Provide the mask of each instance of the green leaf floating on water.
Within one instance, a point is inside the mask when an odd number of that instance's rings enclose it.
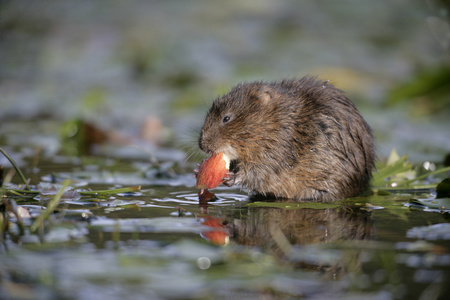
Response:
[[[421,206],[424,206],[429,209],[436,209],[441,211],[444,210],[449,211],[450,209],[450,198],[428,198],[422,199],[418,198],[420,199],[410,199],[409,203]]]
[[[414,198],[409,201],[409,205],[410,204],[416,207],[427,208],[433,210],[446,211],[450,211],[450,178],[446,178],[437,185],[436,190],[437,193],[436,198],[432,197],[426,198]]]
[[[249,203],[245,206],[252,207],[263,207],[272,208],[293,209],[307,209],[305,208],[314,209],[326,209],[340,207],[340,205],[336,204],[325,203],[311,202],[301,202],[297,203],[291,202],[252,202],[254,203]]]

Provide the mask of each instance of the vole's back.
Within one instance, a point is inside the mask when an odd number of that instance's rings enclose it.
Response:
[[[289,80],[272,83],[257,82],[238,85],[228,94],[215,101],[206,118],[199,141],[200,148],[206,152],[223,152],[233,159],[234,174],[227,183],[241,184],[250,190],[264,195],[301,200],[330,200],[354,196],[367,189],[374,161],[374,150],[373,139],[370,128],[353,105],[341,91],[331,85],[311,77],[306,77],[300,80]]]

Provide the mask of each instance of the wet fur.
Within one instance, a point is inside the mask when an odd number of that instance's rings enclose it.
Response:
[[[359,194],[368,188],[374,161],[374,148],[371,130],[352,103],[346,98],[342,91],[327,83],[320,81],[313,77],[305,77],[299,80],[284,80],[280,82],[268,83],[263,82],[243,83],[236,86],[227,94],[215,100],[206,117],[199,139],[199,148],[207,153],[223,152],[233,160],[234,182],[262,195],[301,200],[325,201],[354,196]],[[231,119],[227,123],[222,122],[227,115]]]

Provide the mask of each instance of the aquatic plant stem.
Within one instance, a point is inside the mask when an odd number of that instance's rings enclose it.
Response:
[[[23,236],[25,232],[25,227],[22,219],[20,215],[17,210],[17,208],[14,201],[14,205],[13,205],[7,201],[8,200],[2,198],[3,194],[2,196],[1,194],[3,206],[4,205],[7,212],[11,212],[15,216],[17,220],[17,224],[19,228],[19,232],[20,236]]]
[[[0,152],[8,159],[15,169],[16,171],[19,175],[21,179],[25,185],[27,190],[31,189],[30,188],[27,182],[27,181],[24,176],[20,169],[16,163],[9,155],[5,150],[0,147]]]

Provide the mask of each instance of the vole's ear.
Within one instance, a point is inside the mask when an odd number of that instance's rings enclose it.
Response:
[[[265,85],[261,85],[256,92],[256,97],[261,104],[266,104],[270,103],[275,96],[276,96],[274,90],[269,88],[269,86]]]

